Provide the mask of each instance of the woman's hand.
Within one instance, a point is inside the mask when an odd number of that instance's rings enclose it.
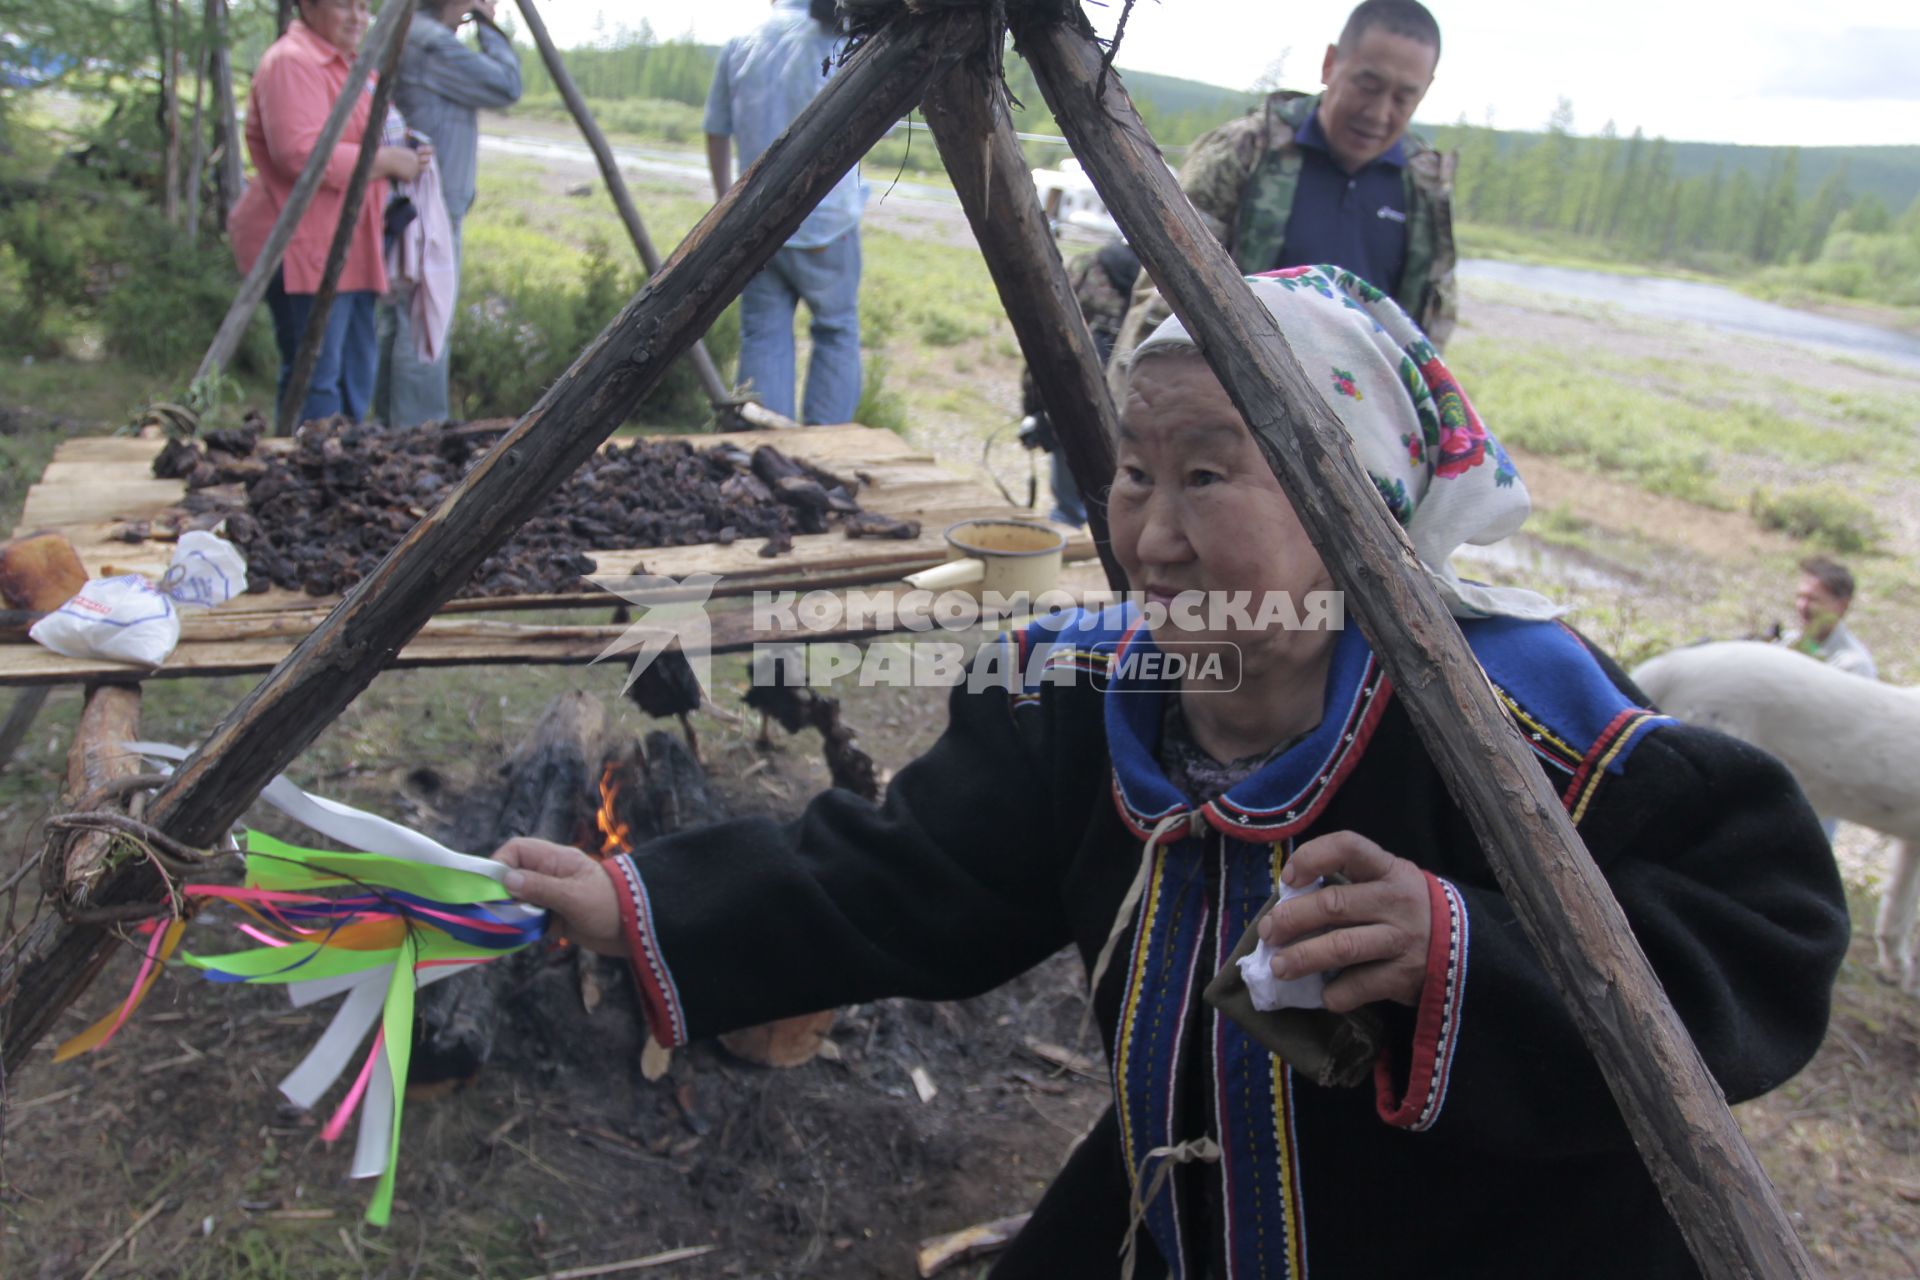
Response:
[[[528,837],[509,839],[491,856],[511,869],[505,877],[504,888],[518,900],[551,910],[559,917],[563,931],[570,940],[603,955],[626,955],[626,949],[614,886],[599,863],[578,849]]]
[[[1258,925],[1261,938],[1279,950],[1271,964],[1276,978],[1296,978],[1338,967],[1343,972],[1324,987],[1326,1008],[1340,1014],[1378,1000],[1392,1000],[1405,1005],[1418,1004],[1424,985],[1432,921],[1426,873],[1355,832],[1334,832],[1296,847],[1281,876],[1287,885],[1298,887],[1338,872],[1350,883],[1329,885],[1278,904]]]
[[[423,147],[418,150],[403,146],[383,146],[377,148],[372,173],[373,178],[386,178],[409,182],[415,180],[431,155],[431,149]]]

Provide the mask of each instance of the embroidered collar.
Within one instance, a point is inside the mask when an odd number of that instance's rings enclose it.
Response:
[[[1271,841],[1286,838],[1315,819],[1359,759],[1387,701],[1391,686],[1358,628],[1349,627],[1337,638],[1328,676],[1321,723],[1302,740],[1198,810],[1205,822],[1240,840]],[[1118,642],[1103,712],[1113,768],[1115,805],[1124,822],[1142,839],[1169,816],[1194,810],[1193,802],[1167,780],[1156,758],[1165,697],[1173,691],[1172,682],[1140,680],[1128,675],[1128,654],[1158,651],[1149,633],[1136,623]]]

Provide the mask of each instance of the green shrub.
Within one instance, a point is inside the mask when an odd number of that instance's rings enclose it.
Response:
[[[1845,491],[1829,484],[1796,488],[1778,493],[1766,488],[1755,489],[1750,501],[1750,511],[1762,526],[1802,540],[1815,542],[1840,552],[1864,552],[1876,548],[1884,533],[1881,523],[1873,509]]]
[[[920,318],[919,331],[921,338],[931,347],[949,347],[958,345],[978,336],[981,331],[980,327],[965,318],[947,310],[937,310],[924,313]]]
[[[85,302],[80,238],[71,233],[71,222],[46,205],[20,202],[0,211],[0,341],[10,353],[34,355],[51,354],[72,323],[74,309]]]
[[[906,404],[901,394],[887,385],[890,364],[884,355],[871,352],[864,356],[862,395],[854,414],[854,421],[867,426],[881,428],[904,435],[909,425]]]
[[[233,259],[224,245],[194,247],[161,224],[149,229],[147,242],[134,248],[98,311],[107,350],[151,372],[187,374],[202,357],[233,301],[239,282]],[[266,308],[261,307],[228,368],[238,374],[264,375],[278,369],[278,357]]]
[[[0,349],[26,354],[53,354],[65,340],[85,331],[97,331],[107,351],[148,372],[185,375],[203,354],[230,306],[239,279],[229,251],[221,242],[194,246],[183,232],[167,225],[159,210],[126,192],[98,189],[87,183],[62,179],[0,211]],[[263,318],[250,329],[230,367],[252,375],[274,369],[277,361],[269,326]]]
[[[465,418],[516,417],[529,410],[636,293],[642,281],[638,271],[616,263],[605,241],[594,241],[572,271],[555,270],[554,258],[565,260],[568,252],[550,244],[544,269],[513,253],[468,253],[460,307],[451,341],[451,401],[455,414]],[[630,418],[650,425],[697,427],[711,416],[711,408],[689,363],[677,360]],[[738,348],[738,317],[731,307],[707,334],[707,348],[725,374]]]

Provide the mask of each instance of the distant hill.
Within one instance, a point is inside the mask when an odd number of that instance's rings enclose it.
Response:
[[[1907,208],[1920,194],[1920,146],[1833,146],[1799,148],[1797,194],[1806,199],[1839,167],[1846,164],[1845,186],[1857,197],[1873,194],[1895,215]],[[1728,181],[1743,171],[1756,185],[1766,182],[1781,147],[1668,140],[1675,179],[1709,176],[1717,164]],[[1494,132],[1502,152],[1530,147],[1546,135],[1536,131],[1499,130]],[[1460,127],[1416,122],[1416,128],[1444,147]]]
[[[1169,148],[1184,145],[1215,125],[1244,113],[1259,102],[1260,95],[1196,81],[1119,68],[1121,80],[1158,143]],[[1026,64],[1017,58],[1006,62],[1007,83],[1018,105],[1013,114],[1015,128],[1022,132],[1059,133]]]
[[[702,106],[719,47],[673,41],[570,50],[565,57],[584,93],[601,98],[664,98]],[[1183,146],[1208,128],[1247,111],[1260,100],[1256,93],[1121,67],[1123,81],[1157,140],[1167,147]],[[1809,197],[1843,161],[1848,167],[1846,185],[1856,197],[1872,193],[1895,214],[1905,209],[1920,193],[1920,146],[1864,147],[1801,147],[1797,181],[1801,198]],[[1718,163],[1728,181],[1742,171],[1756,184],[1766,181],[1778,148],[1692,142],[1669,142],[1675,179],[1708,175]],[[1013,57],[1006,63],[1007,84],[1022,107],[1015,112],[1015,126],[1023,132],[1058,133],[1024,61]],[[530,92],[552,91],[543,68],[530,49],[523,49],[522,60]],[[1498,151],[1525,150],[1543,135],[1534,131],[1497,131]],[[1420,124],[1422,132],[1442,143],[1457,126]]]

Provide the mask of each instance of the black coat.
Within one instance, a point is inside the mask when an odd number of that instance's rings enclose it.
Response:
[[[1598,1071],[1499,889],[1485,857],[1357,630],[1339,639],[1321,728],[1195,815],[1154,763],[1160,691],[1110,669],[1152,645],[1112,621],[1087,618],[983,649],[936,746],[897,775],[880,807],[833,790],[788,824],[748,819],[662,840],[611,864],[650,1023],[665,1045],[811,1010],[891,996],[954,1000],[984,993],[1073,942],[1091,970],[1156,828],[1153,874],[1093,1000],[1115,1077],[1116,1105],[1070,1160],[995,1277],[1111,1276],[1129,1220],[1129,1167],[1155,1173],[1155,1149],[1207,1134],[1222,1146],[1220,1161],[1182,1165],[1146,1206],[1138,1276],[1647,1276],[1695,1273]],[[1557,623],[1466,623],[1468,639],[1556,787],[1718,1082],[1734,1102],[1771,1090],[1799,1069],[1820,1045],[1849,923],[1835,867],[1816,820],[1782,765],[1733,739],[1642,710],[1628,680]],[[1430,872],[1435,934],[1421,1007],[1382,1006],[1392,1035],[1369,1086],[1334,1090],[1307,1083],[1197,997],[1264,900],[1292,843],[1353,829]],[[788,960],[742,979],[732,958],[747,954]]]

